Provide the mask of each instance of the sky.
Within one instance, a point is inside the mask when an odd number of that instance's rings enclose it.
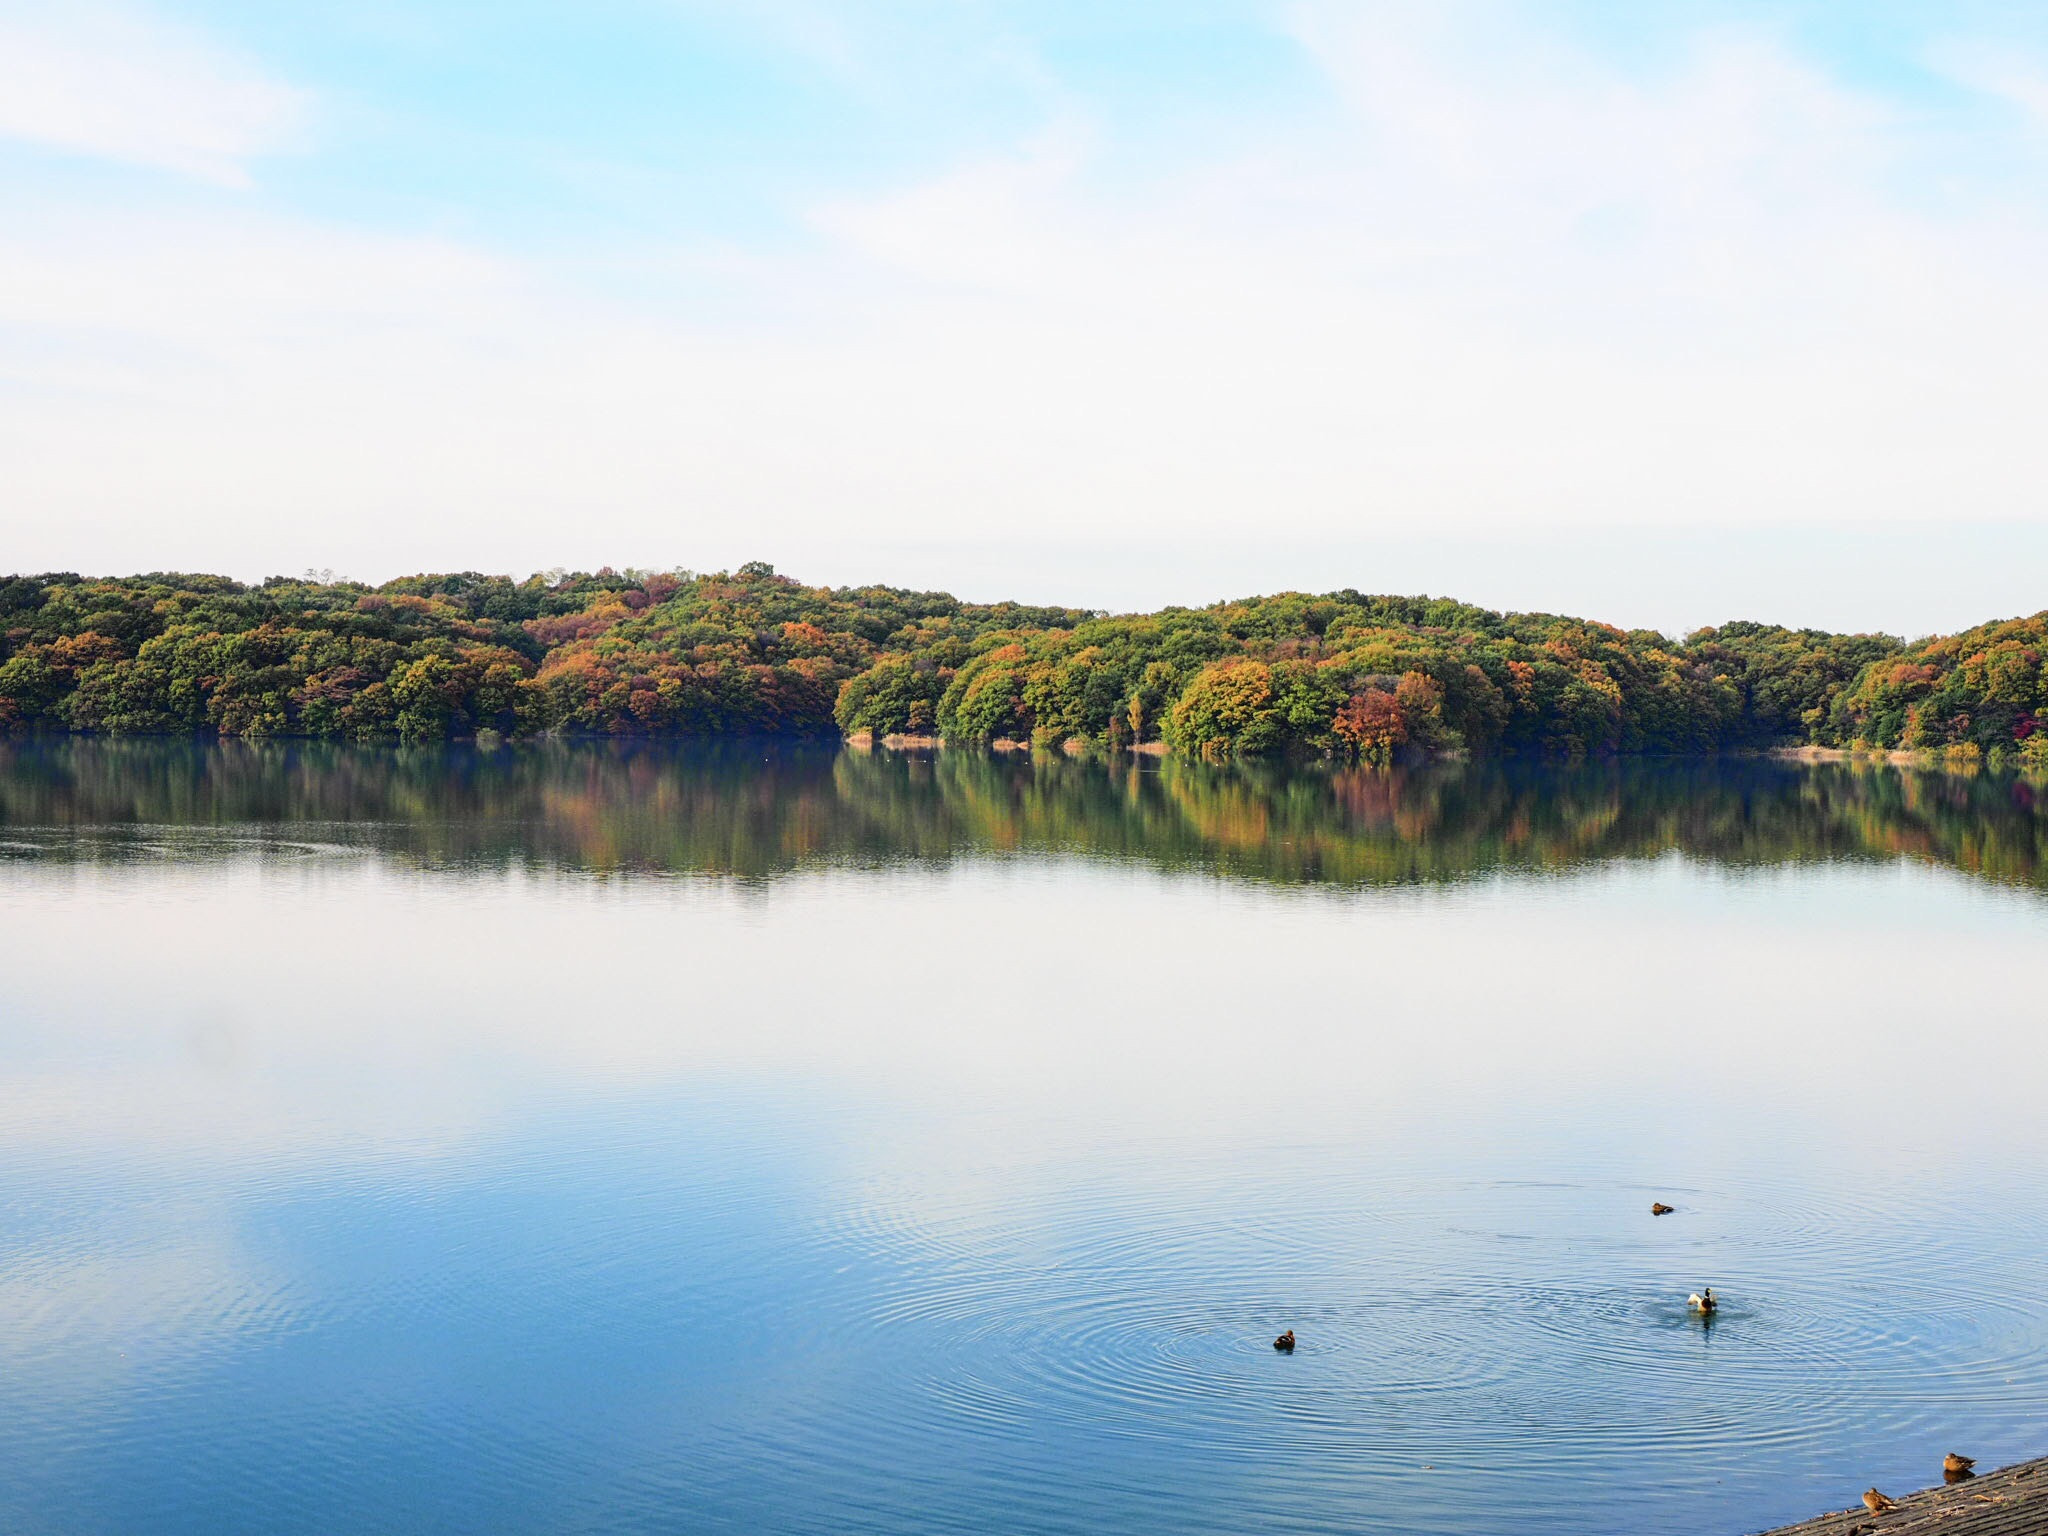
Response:
[[[1375,3],[1371,0],[357,0],[346,7],[279,0],[0,1],[0,570],[335,572],[368,581],[421,570],[773,565],[815,583],[875,581],[1123,610],[1287,588],[1422,592],[1678,630],[1737,617],[1919,634],[2043,607],[2048,567],[2048,11],[1963,0]]]

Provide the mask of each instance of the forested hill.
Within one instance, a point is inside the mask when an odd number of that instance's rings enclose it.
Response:
[[[0,727],[148,734],[182,733],[436,740],[473,734],[726,735],[942,734],[950,742],[1083,740],[1109,749],[1153,741],[1207,756],[1322,753],[1376,760],[1435,753],[1683,753],[1789,744],[1904,746],[2048,759],[2035,714],[2048,709],[2048,613],[1918,643],[1733,622],[1683,639],[1545,614],[1501,614],[1442,599],[1295,593],[1124,617],[1007,603],[986,605],[888,587],[814,588],[752,563],[731,573],[604,571],[513,579],[472,573],[409,577],[379,585],[277,578],[252,586],[217,577],[162,573],[114,580],[55,574],[0,578]]]

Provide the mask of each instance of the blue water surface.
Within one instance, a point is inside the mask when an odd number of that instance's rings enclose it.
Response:
[[[539,768],[295,755],[137,755],[110,744],[6,763],[0,922],[0,1528],[24,1532],[1743,1532],[1934,1481],[1948,1448],[1994,1463],[2048,1450],[2048,1174],[2038,997],[2048,926],[2005,794],[1989,811],[1937,784],[1739,767],[1525,781],[1135,780],[1086,765],[980,768],[560,756]],[[1684,1300],[1706,1283],[1727,1299],[1709,1325]]]

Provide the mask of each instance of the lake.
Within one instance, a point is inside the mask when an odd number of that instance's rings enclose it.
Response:
[[[1285,772],[979,756],[557,745],[494,751],[32,739],[0,744],[0,1518],[9,1532],[1726,1532],[1732,1535],[1933,1482],[1951,1447],[1992,1464],[2048,1452],[2047,792],[2021,778],[1755,761]],[[1710,1283],[1725,1305],[1704,1325],[1685,1298]]]

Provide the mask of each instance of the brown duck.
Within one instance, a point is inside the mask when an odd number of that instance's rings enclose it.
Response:
[[[1897,1503],[1873,1487],[1865,1492],[1862,1497],[1867,1509],[1873,1514],[1883,1514],[1897,1508]]]
[[[1944,1457],[1943,1470],[1945,1480],[1951,1483],[1961,1481],[1974,1476],[1974,1458],[1963,1456],[1957,1453],[1951,1452]]]
[[[1292,1352],[1296,1342],[1293,1330],[1289,1329],[1276,1338],[1273,1342],[1273,1347],[1277,1350],[1284,1352]]]
[[[1676,1207],[1660,1202],[1654,1202],[1651,1208],[1653,1216],[1659,1216],[1673,1213]]]

